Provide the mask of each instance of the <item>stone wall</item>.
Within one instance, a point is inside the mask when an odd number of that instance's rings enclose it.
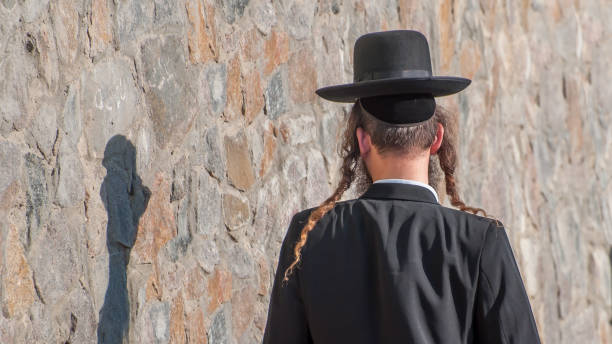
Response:
[[[419,29],[429,37],[436,74],[462,75],[473,79],[472,85],[459,95],[439,100],[460,115],[460,186],[467,204],[483,207],[506,224],[544,343],[606,343],[612,340],[612,292],[610,266],[612,239],[612,158],[611,29],[612,7],[604,0],[525,0],[521,1],[467,0],[416,1],[406,0],[278,0],[0,0],[0,343],[116,343],[123,338],[132,343],[258,343],[261,339],[280,242],[292,213],[323,201],[338,180],[334,145],[348,106],[323,101],[314,95],[315,88],[352,80],[352,45],[359,35],[371,31],[401,28]]]

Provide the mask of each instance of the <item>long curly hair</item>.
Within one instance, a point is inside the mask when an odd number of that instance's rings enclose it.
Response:
[[[424,150],[431,146],[435,140],[438,122],[444,127],[444,138],[437,154],[439,166],[444,175],[446,193],[452,205],[463,211],[467,211],[476,214],[481,212],[484,216],[488,216],[483,209],[467,206],[459,196],[455,171],[457,166],[456,137],[456,117],[441,106],[437,105],[434,115],[425,122],[412,126],[395,126],[381,121],[364,111],[357,100],[353,105],[349,115],[348,123],[344,131],[340,151],[342,162],[340,170],[341,178],[333,194],[315,209],[311,213],[294,247],[294,260],[285,271],[283,281],[287,281],[292,272],[301,260],[301,251],[306,243],[309,233],[323,216],[332,209],[346,191],[353,185],[359,191],[363,191],[373,182],[361,157],[356,132],[357,127],[363,128],[370,136],[373,144],[380,153],[391,152],[407,154]],[[439,178],[436,174],[437,166],[433,157],[431,157],[429,170],[430,184],[436,185]]]

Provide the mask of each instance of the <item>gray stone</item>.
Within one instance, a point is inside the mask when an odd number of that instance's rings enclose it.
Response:
[[[286,15],[289,33],[297,40],[302,40],[307,38],[311,31],[317,2],[307,0],[296,0],[284,5],[289,7]]]
[[[271,30],[277,23],[276,14],[275,8],[271,2],[266,0],[252,0],[250,3],[249,10],[252,16],[253,22],[260,32],[266,35],[270,34]]]
[[[84,343],[91,342],[96,336],[96,319],[91,298],[85,289],[79,287],[71,291],[68,296],[67,301],[55,314],[55,319],[59,329],[61,341],[63,343]]]
[[[250,211],[248,201],[240,198],[240,197],[230,194],[224,194],[222,203],[223,209],[224,222],[230,233],[236,240],[239,233],[240,233],[244,226],[250,223]]]
[[[57,126],[57,111],[51,104],[46,103],[42,104],[36,121],[35,121],[29,126],[28,130],[34,142],[32,143],[34,149],[38,149],[47,159],[50,159],[52,155],[53,146],[57,138],[58,131]]]
[[[205,70],[204,75],[212,102],[212,112],[217,116],[225,107],[227,99],[227,69],[225,64],[213,64]]]
[[[119,46],[122,51],[132,53],[136,51],[134,43],[138,41],[136,38],[150,31],[153,25],[153,18],[155,18],[155,7],[153,1],[126,0],[128,1],[121,1],[117,3],[115,22],[115,29],[117,33]]]
[[[37,240],[32,241],[29,257],[31,263],[36,289],[43,302],[48,305],[54,305],[63,299],[70,289],[78,285],[78,282],[82,275],[83,268],[78,251],[79,236],[83,229],[82,225],[62,216],[56,216],[44,232],[40,234]]]
[[[191,170],[189,167],[187,159],[183,158],[177,163],[175,165],[172,172],[172,184],[170,197],[170,201],[173,202],[183,199],[190,188],[191,182]]]
[[[249,0],[217,0],[217,4],[222,7],[225,19],[228,23],[232,24],[238,19],[243,16],[245,9],[249,2]]]
[[[18,179],[21,173],[22,165],[22,159],[19,147],[8,141],[0,141],[0,196],[2,196],[9,186]]]
[[[0,2],[6,9],[11,10],[14,6],[16,2],[16,0],[2,0]]]
[[[205,159],[206,169],[216,178],[221,180],[225,180],[226,167],[225,160],[223,157],[223,152],[221,148],[219,135],[218,128],[215,126],[206,130],[204,148],[205,153],[206,157]]]
[[[306,166],[302,158],[292,155],[285,159],[282,168],[285,179],[289,185],[295,186],[299,185],[304,178],[306,178]]]
[[[286,99],[285,88],[283,84],[283,80],[281,71],[278,71],[271,77],[265,90],[265,111],[269,118],[273,120],[277,118],[286,111],[287,103],[286,105],[287,100]]]
[[[49,0],[24,0],[21,5],[22,7],[22,11],[23,17],[26,23],[32,22],[38,19],[43,13],[47,11],[49,3]]]
[[[68,95],[65,102],[63,112],[63,126],[62,124],[63,135],[62,140],[67,140],[70,146],[76,147],[82,134],[82,124],[80,104],[78,101],[79,95],[78,85],[70,85],[68,89]]]
[[[339,144],[342,139],[342,134],[340,131],[340,123],[342,123],[338,120],[342,117],[337,113],[326,113],[320,122],[319,127],[319,133],[318,137],[320,146],[323,154],[326,159],[333,160],[330,158],[337,154]]]
[[[248,278],[252,276],[254,272],[254,262],[252,257],[246,248],[242,247],[240,243],[236,243],[230,246],[230,255],[231,269],[234,276],[240,279],[244,279]]]
[[[36,238],[40,232],[43,224],[47,221],[48,215],[48,192],[46,172],[43,159],[42,159],[31,153],[27,153],[24,158],[26,185],[26,214],[27,236],[22,242],[26,248],[30,246],[30,241]]]
[[[46,305],[36,300],[31,307],[29,312],[30,318],[33,324],[37,324],[37,326],[33,326],[31,334],[29,333],[28,343],[50,343],[58,341],[54,328],[54,322],[51,318],[51,314]],[[2,342],[9,342],[7,339]],[[4,322],[0,320],[0,324]]]
[[[81,6],[70,0],[61,0],[50,2],[51,12],[55,19],[53,23],[60,61],[65,65],[69,66],[73,63],[78,51],[79,21],[79,15],[78,11]],[[73,68],[68,68],[69,72],[74,72]]]
[[[91,71],[85,72],[81,75],[81,82],[80,105],[83,115],[85,126],[85,131],[90,157],[102,159],[106,145],[113,135],[127,133],[135,118],[140,116],[145,112],[139,103],[138,88],[134,81],[129,61],[122,59],[112,59],[95,64]]]
[[[56,199],[59,205],[63,207],[68,207],[73,206],[83,201],[85,192],[85,189],[83,183],[83,168],[77,153],[70,145],[67,139],[60,144],[60,150],[58,158],[58,167],[55,172],[58,177],[58,181],[56,195]]]
[[[195,113],[195,96],[188,82],[187,73],[188,73],[182,44],[180,38],[176,36],[169,36],[164,39],[155,38],[145,41],[141,48],[141,56],[143,63],[144,78],[149,90],[146,94],[147,103],[151,110],[151,118],[157,141],[162,147],[169,143],[174,135],[178,135],[183,132]]]
[[[175,26],[179,25],[183,25],[185,21],[185,13],[184,9],[175,2],[170,0],[155,0],[154,3],[155,7],[154,8],[155,17],[154,18],[155,24],[162,25],[171,25]]]
[[[321,203],[331,195],[331,191],[329,186],[327,173],[324,160],[320,152],[312,149],[307,156],[307,181],[304,195],[305,199],[306,207],[312,207]]]
[[[212,320],[208,334],[208,344],[230,344],[230,335],[225,313],[225,307],[222,307],[215,315]]]
[[[155,302],[151,307],[149,311],[149,316],[150,324],[152,331],[152,338],[156,344],[168,343],[170,338],[170,308],[168,302]]]
[[[206,173],[200,173],[198,177],[197,200],[196,223],[198,233],[206,235],[209,238],[213,238],[222,224],[221,211],[221,195],[217,182]]]
[[[29,77],[34,77],[37,73],[34,60],[30,58],[25,58],[22,54],[12,58],[8,57],[3,59],[0,65],[0,70],[3,76],[0,80],[0,112],[0,133],[4,136],[14,130],[19,130],[24,128],[27,123],[27,110],[31,105],[26,101],[30,98],[27,81]]]
[[[218,248],[214,241],[206,239],[195,242],[192,247],[194,257],[197,262],[202,268],[205,272],[209,273],[213,272],[215,267],[220,261],[219,249]]]
[[[297,117],[287,118],[283,120],[281,128],[287,129],[288,140],[291,145],[296,145],[308,143],[314,141],[317,135],[317,127],[314,116],[301,115]]]

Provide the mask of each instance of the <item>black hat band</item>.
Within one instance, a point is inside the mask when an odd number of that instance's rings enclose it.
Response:
[[[394,70],[390,71],[379,71],[363,72],[358,75],[354,81],[355,82],[359,82],[363,81],[383,79],[394,78],[424,78],[431,77],[431,72],[426,70]]]

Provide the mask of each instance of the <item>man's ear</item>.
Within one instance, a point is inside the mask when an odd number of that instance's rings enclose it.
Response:
[[[433,143],[430,148],[430,154],[433,155],[437,153],[442,143],[444,134],[444,128],[441,123],[437,123],[437,130],[435,139]]]
[[[358,141],[360,152],[361,157],[364,158],[367,156],[371,149],[371,140],[370,136],[363,128],[359,127],[356,130],[356,134]]]

